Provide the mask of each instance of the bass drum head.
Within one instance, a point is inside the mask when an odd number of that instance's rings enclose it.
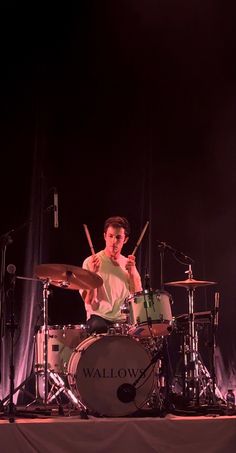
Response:
[[[140,342],[127,336],[117,335],[104,335],[90,337],[83,341],[72,355],[68,365],[68,380],[71,390],[76,394],[92,413],[102,416],[123,416],[131,414],[144,407],[152,392],[154,375],[152,364],[144,374],[140,378],[141,373],[150,365],[151,358]],[[137,385],[133,384],[138,380]]]

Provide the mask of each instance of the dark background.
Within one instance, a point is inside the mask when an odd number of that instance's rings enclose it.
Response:
[[[66,263],[80,266],[90,251],[82,225],[87,223],[95,250],[103,248],[103,222],[110,215],[125,215],[131,223],[131,237],[123,252],[131,253],[147,220],[151,222],[136,255],[142,280],[148,270],[154,290],[161,287],[160,255],[157,240],[166,242],[194,259],[193,274],[196,279],[215,281],[216,285],[197,289],[195,293],[195,312],[213,309],[215,290],[220,292],[219,326],[217,338],[227,370],[235,369],[235,333],[236,305],[235,284],[236,266],[235,215],[236,163],[235,158],[236,128],[235,5],[221,1],[190,2],[125,0],[117,2],[81,2],[78,8],[58,7],[53,10],[36,4],[34,10],[17,8],[13,5],[1,7],[0,30],[1,70],[1,128],[0,135],[1,157],[1,234],[16,228],[13,239],[7,250],[7,263],[15,263],[18,275],[23,275],[27,249],[27,224],[32,214],[32,198],[34,211],[41,213],[42,220],[40,242],[42,249],[42,262]],[[84,323],[85,314],[82,300],[77,292],[54,288],[49,300],[50,324]],[[170,252],[166,250],[164,261],[164,281],[185,280],[188,267],[178,263]],[[173,317],[188,312],[187,291],[183,288],[166,287],[173,297]],[[59,229],[53,228],[53,209],[47,209],[53,202],[53,187],[57,187],[59,199]],[[23,301],[20,289],[16,299],[16,313],[20,312]],[[25,281],[19,281],[18,288],[22,287]],[[33,198],[37,190],[41,195]]]

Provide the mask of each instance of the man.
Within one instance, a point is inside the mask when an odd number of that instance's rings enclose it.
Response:
[[[105,248],[97,253],[86,258],[83,263],[82,267],[87,270],[98,273],[103,280],[103,285],[96,289],[82,291],[82,296],[84,300],[87,314],[87,325],[90,334],[94,332],[99,333],[107,332],[108,328],[114,323],[125,320],[125,316],[121,311],[121,307],[127,297],[131,294],[142,290],[141,279],[135,263],[135,256],[131,255],[125,256],[121,254],[122,249],[129,239],[130,231],[130,226],[128,220],[123,217],[116,216],[108,218],[105,222],[104,227],[104,232]]]

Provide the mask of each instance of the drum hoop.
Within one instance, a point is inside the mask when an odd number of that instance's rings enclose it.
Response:
[[[168,296],[171,300],[172,298],[172,297],[170,293],[168,291],[156,289],[157,290],[147,290],[139,291],[134,293],[130,296],[128,297],[132,299],[133,298],[136,296],[139,297],[139,296],[152,295],[154,294],[159,295],[163,294]]]
[[[82,329],[86,330],[86,325],[84,324],[56,324],[52,325],[48,325],[48,330],[65,330]],[[44,328],[44,326],[43,325],[39,326],[39,331],[41,333]]]
[[[99,334],[95,334],[91,335],[83,340],[75,349],[73,352],[71,357],[78,353],[81,355],[82,349],[83,349],[83,345],[87,343],[92,345],[96,343],[97,341],[104,340],[104,338],[112,337],[113,338],[119,338],[119,342],[121,337],[122,338],[127,338],[128,340],[129,341],[134,343],[138,345],[139,348],[143,349],[143,346],[135,339],[128,334],[121,334],[105,333],[101,333]]]
[[[162,320],[158,319],[152,319],[151,322],[153,324],[162,324],[160,325],[167,324],[172,324],[173,322],[173,317],[171,320],[165,319]],[[143,322],[139,322],[134,324],[130,326],[131,331],[133,327],[138,328],[136,327],[143,326],[148,326],[148,321],[141,321]]]
[[[120,340],[122,338],[127,338],[129,342],[138,346],[136,347],[145,352],[146,356],[150,358],[150,354],[137,339],[136,339],[128,334],[118,334],[120,335],[105,333],[100,333],[102,334],[98,334],[92,335],[86,338],[75,348],[70,357],[68,363],[68,372],[70,373],[71,366],[74,361],[75,357],[79,357],[77,359],[77,366],[82,356],[83,358],[83,353],[87,351],[88,348],[94,345],[101,340],[104,340],[104,338],[112,337]],[[83,346],[87,343],[87,346],[85,350],[83,350]]]

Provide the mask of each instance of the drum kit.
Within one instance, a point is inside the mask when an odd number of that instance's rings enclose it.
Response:
[[[89,334],[85,325],[48,326],[48,298],[50,285],[71,290],[92,289],[100,287],[103,283],[102,278],[96,274],[78,267],[64,264],[41,264],[36,267],[35,274],[43,284],[43,324],[35,335],[35,360],[36,392],[46,406],[55,401],[58,406],[69,405],[78,410],[81,418],[88,418],[89,413],[96,416],[128,416],[144,411],[153,411],[159,414],[166,410],[165,406],[170,397],[170,386],[168,374],[168,358],[165,353],[165,344],[173,330],[179,331],[175,319],[172,315],[172,297],[167,291],[146,289],[131,295],[125,300],[121,310],[126,316],[125,322],[114,323],[106,334]],[[197,288],[215,284],[215,282],[195,280],[192,274],[191,266],[189,266],[188,279],[165,283],[165,285],[187,289],[189,312],[183,318],[187,326],[182,333],[184,339],[182,348],[183,362],[183,379],[181,393],[190,406],[199,406],[202,400],[201,396],[209,395],[209,388],[214,402],[215,398],[215,375],[211,376],[201,361],[198,346],[197,316],[194,312],[194,293]],[[217,314],[209,312],[209,320]]]

